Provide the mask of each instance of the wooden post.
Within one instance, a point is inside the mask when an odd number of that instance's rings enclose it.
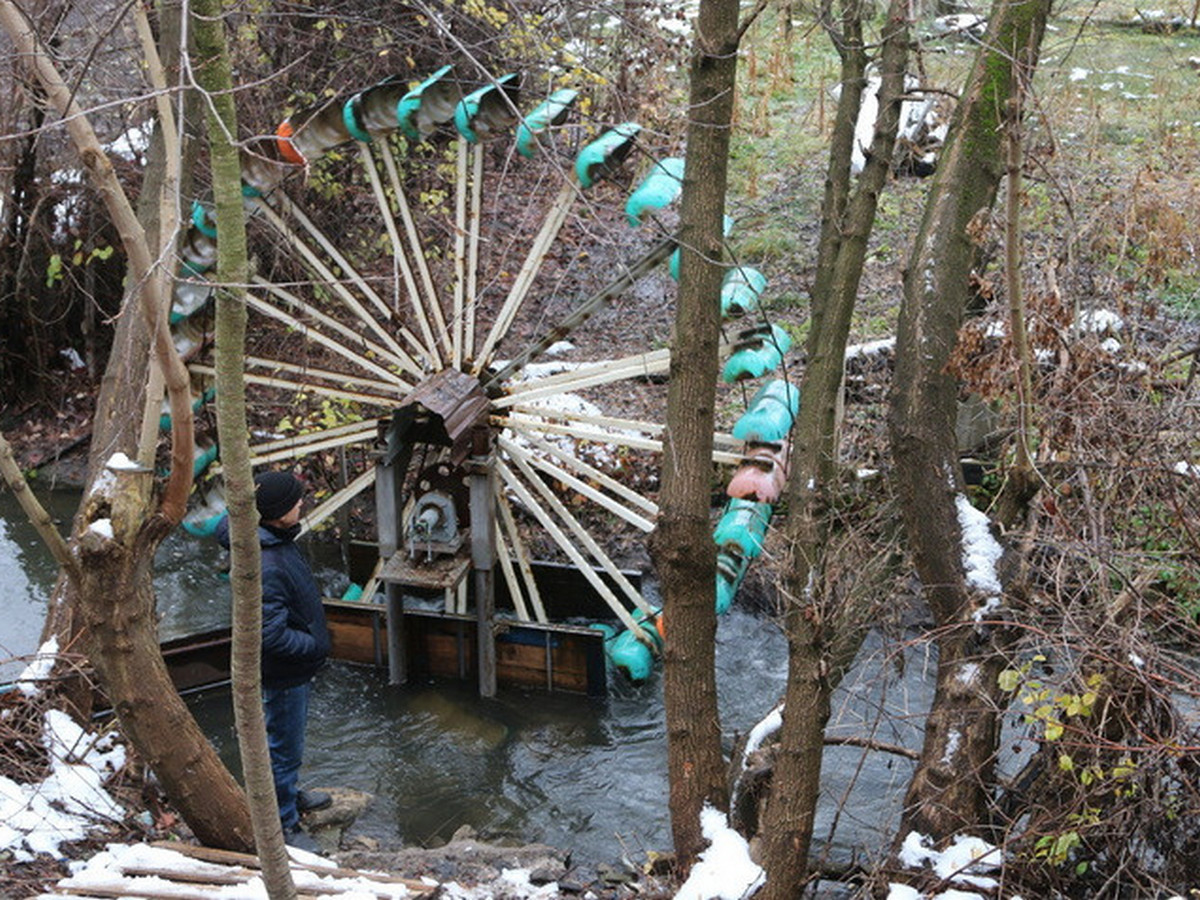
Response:
[[[404,471],[397,471],[396,464],[386,464],[381,460],[376,460],[376,509],[380,559],[387,560],[401,550],[401,491]],[[407,681],[403,613],[403,587],[399,584],[387,580],[385,587],[387,622],[387,639],[389,683],[395,685],[403,684]]]
[[[480,696],[493,697],[496,693],[496,662],[494,616],[495,525],[493,499],[493,460],[494,448],[489,430],[484,426],[474,430],[472,454],[466,465],[470,474],[469,494],[471,525],[471,548],[477,619],[477,659]]]

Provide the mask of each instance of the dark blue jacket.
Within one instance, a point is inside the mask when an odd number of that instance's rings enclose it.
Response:
[[[306,559],[292,539],[260,524],[258,531],[262,555],[262,682],[266,687],[289,687],[309,681],[323,664],[330,650],[331,644],[320,593]],[[227,516],[218,525],[216,535],[222,546],[229,547]]]

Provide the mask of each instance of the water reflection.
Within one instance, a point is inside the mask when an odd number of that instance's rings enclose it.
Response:
[[[3,599],[3,615],[0,619],[0,683],[20,674],[26,664],[25,657],[35,652],[45,616],[47,601],[57,576],[57,567],[13,495],[6,490],[0,493],[0,595]],[[52,517],[60,522],[60,532],[66,533],[78,501],[78,495],[64,492],[35,491]]]

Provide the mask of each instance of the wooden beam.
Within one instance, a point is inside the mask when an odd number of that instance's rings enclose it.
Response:
[[[599,564],[632,603],[647,612],[652,612],[653,608],[641,595],[596,541],[546,483],[533,470],[528,461],[529,454],[523,451],[511,458],[520,471],[570,531],[575,538]]]
[[[540,434],[510,422],[510,428],[542,452],[552,455],[570,468],[607,489],[652,516],[657,515],[659,510],[658,505],[614,478],[546,439]]]
[[[342,506],[374,483],[376,471],[373,467],[368,469],[353,480],[347,485],[322,502],[309,513],[302,518],[302,525],[301,534],[305,533],[320,524]]]
[[[420,238],[406,196],[395,159],[387,142],[380,142],[380,155],[389,178],[409,243],[411,260],[417,270],[424,293],[425,304],[421,305],[421,297],[414,293],[412,299],[419,316],[424,316],[426,307],[437,328],[443,350],[448,354],[452,351],[452,343],[446,328],[440,301],[431,276]],[[443,358],[438,350],[437,341],[433,343],[433,368],[440,369],[443,365]]]
[[[245,366],[295,373],[303,376],[320,378],[329,381],[335,381],[351,389],[369,387],[386,394],[393,394],[400,398],[405,396],[416,386],[396,376],[395,380],[385,381],[362,377],[303,364],[299,364],[248,355],[245,359]]]
[[[494,525],[495,534],[494,539],[497,549],[497,555],[501,570],[510,594],[518,620],[524,622],[529,622],[530,618],[518,577],[513,567],[510,549],[502,531],[501,526],[498,519]]]
[[[519,534],[511,506],[501,483],[497,478],[494,482],[497,507],[501,526],[508,536],[523,581],[529,594],[537,622],[544,624],[548,623],[548,619],[530,560]]]
[[[259,200],[258,207],[267,219],[280,233],[322,280],[323,284],[339,296],[362,322],[383,342],[396,357],[406,361],[405,366],[419,376],[421,368],[400,346],[384,323],[389,323],[403,336],[418,353],[424,354],[426,350],[408,329],[392,322],[393,317],[387,305],[367,284],[331,243],[293,203],[281,196],[280,201],[301,224],[314,235],[322,247],[378,309],[383,320],[371,314],[325,263],[268,204]]]
[[[468,164],[469,143],[461,137],[456,143],[455,225],[453,245],[454,279],[451,326],[452,330],[452,365],[456,368],[461,368],[463,353],[463,313],[466,284],[467,204],[467,193],[470,168]]]
[[[560,340],[585,321],[613,297],[623,293],[637,280],[670,255],[677,245],[675,238],[665,238],[608,284],[579,303],[572,312],[535,342],[516,356],[487,380],[484,386],[489,393],[495,393],[497,388],[556,341]]]
[[[632,525],[647,533],[654,531],[655,523],[627,508],[622,504],[592,487],[567,471],[543,458],[527,452],[514,443],[501,437],[499,443],[501,448],[511,456],[522,458],[529,464],[567,485],[578,493]]]
[[[662,441],[623,433],[586,428],[581,425],[564,424],[527,416],[510,415],[492,417],[493,422],[499,426],[508,426],[526,433],[563,434],[581,440],[658,452],[662,450]],[[737,465],[741,460],[741,454],[714,449],[713,456],[714,463]]]
[[[497,459],[496,464],[497,471],[508,487],[538,520],[559,546],[568,556],[610,608],[618,619],[640,639],[648,639],[644,631],[612,591],[594,571],[591,564],[578,549],[538,501],[503,460]]]
[[[331,387],[312,382],[301,381],[246,373],[244,377],[247,383],[295,393],[313,393],[340,399],[345,399],[387,409],[393,408],[396,404],[396,398],[355,392],[346,387]],[[214,371],[212,367],[196,363],[188,366],[189,371],[197,374],[211,376]]]
[[[497,397],[493,402],[495,406],[501,408],[535,399],[636,377],[646,377],[667,373],[670,363],[670,350],[663,349],[613,360],[584,364],[573,370],[511,386],[506,396]]]
[[[464,341],[464,360],[473,360],[475,356],[475,332],[478,298],[478,268],[481,216],[483,172],[483,144],[476,145],[473,161],[471,209],[469,213],[468,228],[469,239],[468,244],[467,275]]]
[[[409,300],[423,335],[424,357],[440,367],[441,362],[436,341],[431,330],[421,299],[408,255],[402,245],[391,207],[381,184],[373,158],[367,145],[360,144],[360,157],[367,172],[393,248],[393,261],[403,278]],[[391,152],[385,148],[385,153]]]
[[[421,371],[414,361],[406,356],[399,357],[350,328],[334,319],[280,287],[255,278],[253,283],[297,309],[323,326],[341,335],[352,343],[360,345],[363,349],[352,349],[313,326],[256,296],[251,290],[244,294],[248,308],[286,324],[358,366],[385,379],[396,379],[395,375],[386,368],[368,359],[364,349],[374,352],[383,359],[393,362],[412,374],[420,377]]]
[[[474,374],[478,374],[490,361],[496,344],[508,331],[559,231],[578,193],[578,188],[573,178],[567,178],[553,201],[540,229],[501,309],[491,327],[472,369]]]

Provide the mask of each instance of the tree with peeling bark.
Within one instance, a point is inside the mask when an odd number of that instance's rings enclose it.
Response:
[[[968,303],[980,218],[989,212],[1006,169],[1004,115],[1017,84],[1026,83],[1036,64],[1050,4],[1045,0],[1028,3],[998,0],[957,108],[905,274],[890,417],[896,486],[915,563],[935,623],[938,660],[935,695],[927,723],[920,761],[907,792],[899,838],[913,830],[939,841],[961,832],[979,832],[987,822],[1004,696],[998,682],[1014,632],[1003,625],[1003,591],[969,571],[963,540],[989,541],[984,516],[973,509],[965,497],[955,430],[958,384],[947,368]]]
[[[869,60],[863,38],[864,3],[850,0],[842,6],[840,28],[828,28],[842,60],[842,85],[827,173],[806,367],[800,384],[801,408],[792,432],[792,456],[786,529],[788,556],[783,568],[783,626],[788,642],[788,677],[770,790],[762,823],[762,861],[768,877],[761,896],[774,900],[795,897],[806,881],[831,692],[854,657],[871,620],[858,601],[843,599],[825,577],[831,505],[838,491],[839,416],[846,345],[879,198],[889,175],[904,91],[909,38],[908,9],[904,0],[893,0],[888,9],[880,41],[879,115],[867,165],[852,187],[849,155]]]
[[[715,607],[716,548],[712,540],[709,511],[720,322],[719,297],[722,279],[723,221],[739,35],[737,0],[701,0],[691,60],[686,162],[681,204],[679,240],[682,250],[670,371],[659,518],[652,548],[661,582],[668,628],[664,647],[664,678],[672,834],[680,870],[685,873],[705,845],[699,815],[706,804],[724,810],[728,804],[717,702],[715,663],[716,612]]]
[[[251,835],[244,796],[174,689],[159,650],[151,567],[155,549],[183,516],[192,476],[192,422],[188,375],[168,333],[166,286],[172,273],[159,274],[163,259],[156,254],[75,94],[62,77],[29,20],[13,0],[0,0],[0,23],[17,49],[29,62],[52,107],[62,117],[90,181],[104,203],[126,251],[129,288],[120,333],[102,385],[90,455],[88,485],[74,524],[69,546],[75,565],[66,567],[54,595],[47,627],[62,638],[61,647],[83,646],[116,711],[124,734],[151,768],[200,841],[233,849],[250,849]],[[150,372],[157,365],[172,408],[171,469],[160,497],[154,477],[152,449],[139,443],[149,409],[157,420],[159,401],[146,398]],[[133,467],[109,465],[117,452],[137,461]],[[164,244],[173,234],[168,219],[159,224]],[[153,347],[153,359],[139,349]]]

